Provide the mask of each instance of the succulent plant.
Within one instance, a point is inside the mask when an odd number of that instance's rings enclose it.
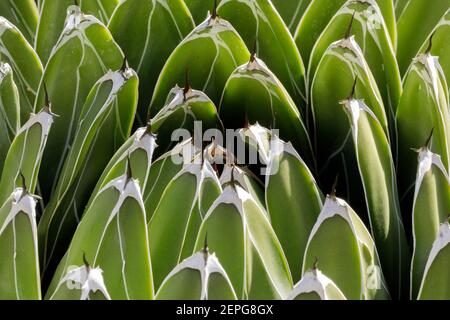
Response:
[[[3,0],[0,9],[0,300],[111,300],[199,300],[274,299],[299,300],[450,299],[450,27],[450,0],[371,0],[22,0]]]

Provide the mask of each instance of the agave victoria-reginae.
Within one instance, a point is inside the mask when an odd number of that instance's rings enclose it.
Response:
[[[450,27],[450,0],[318,0],[3,0],[0,9],[0,299],[278,299],[295,300],[450,299]]]

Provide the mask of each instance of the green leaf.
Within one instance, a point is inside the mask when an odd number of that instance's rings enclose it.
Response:
[[[209,129],[217,129],[221,128],[221,122],[218,116],[216,107],[212,101],[203,92],[191,89],[188,83],[184,89],[177,86],[170,91],[168,100],[164,106],[151,120],[152,131],[157,135],[159,144],[159,154],[168,151],[170,147],[173,147],[174,143],[172,135],[178,129],[186,129],[193,137],[196,126],[193,122],[201,122],[202,133]]]
[[[340,288],[347,299],[356,300],[387,299],[389,295],[385,285],[375,245],[368,231],[358,216],[344,200],[331,195],[327,197],[322,211],[310,235],[303,263],[303,275],[306,275],[306,268],[319,262],[321,270]]]
[[[38,176],[40,170],[42,155],[46,146],[47,138],[53,123],[54,116],[50,111],[49,106],[45,106],[38,114],[31,114],[30,118],[18,131],[12,142],[6,158],[0,181],[0,204],[3,204],[17,187],[23,187],[24,179],[28,191],[34,194],[36,188]]]
[[[6,156],[11,144],[11,143],[20,127],[20,106],[18,89],[14,80],[13,72],[9,64],[0,62],[0,129],[3,134],[0,137],[0,172],[2,171]]]
[[[83,106],[92,87],[108,70],[119,70],[123,63],[123,55],[120,49],[113,39],[107,28],[92,16],[83,14],[77,6],[72,6],[67,18],[65,28],[53,50],[44,72],[40,87],[39,95],[36,104],[44,97],[44,85],[47,89],[52,106],[52,111],[59,116],[48,139],[49,151],[44,153],[40,179],[44,200],[48,202],[51,194],[55,189],[58,177],[61,172],[63,165],[74,139]],[[126,132],[126,128],[122,129]]]
[[[290,141],[294,146],[303,156],[306,162],[311,165],[314,163],[312,153],[312,149],[308,134],[299,112],[296,107],[294,102],[278,79],[268,68],[264,62],[253,56],[250,61],[236,69],[227,81],[223,94],[219,112],[222,120],[226,128],[241,128],[249,122],[254,123],[258,122],[262,126],[279,129],[280,136],[283,140]]]
[[[0,2],[0,16],[4,17],[13,23],[21,32],[30,44],[33,45],[38,21],[38,10],[36,4],[34,0],[5,0]]]
[[[138,73],[140,80],[140,92],[138,114],[140,122],[145,123],[147,117],[148,107],[159,75],[168,57],[176,47],[191,31],[194,27],[194,23],[186,6],[182,0],[159,0],[153,1],[127,0],[121,2],[110,21],[109,28],[114,38],[123,50],[130,64]]]
[[[325,275],[318,269],[315,268],[310,271],[306,272],[300,281],[295,285],[293,290],[290,294],[287,300],[346,300],[346,299],[342,292],[333,281]]]
[[[215,254],[209,254],[206,247],[206,251],[198,252],[194,254],[190,257],[183,261],[172,270],[164,280],[156,295],[156,300],[236,300],[237,298],[231,283],[227,274],[220,263]]]
[[[83,255],[93,267],[103,269],[104,286],[112,299],[116,300],[131,299],[151,299],[153,295],[153,286],[145,211],[140,188],[138,182],[126,174],[110,182],[101,190],[84,216],[77,229],[65,257],[58,267],[46,295],[46,299],[68,299],[80,293],[67,285],[67,275],[73,268],[84,264]]]
[[[266,203],[272,226],[278,237],[286,255],[294,281],[299,281],[301,277],[302,264],[308,237],[322,208],[322,195],[312,174],[299,155],[290,144],[285,143],[275,136],[271,142],[269,161],[265,187]],[[291,240],[294,234],[296,241]]]
[[[311,2],[311,0],[272,0],[272,2],[292,34],[294,34],[296,30],[302,16]]]
[[[439,57],[439,62],[441,66],[447,80],[448,89],[450,89],[450,23],[450,8],[441,20],[436,26],[432,32],[430,36],[432,39],[427,39],[423,44],[419,52],[425,54],[428,48],[431,55]],[[430,48],[430,41],[432,42]]]
[[[448,266],[450,262],[450,226],[448,221],[447,221],[441,225],[438,236],[437,236],[430,253],[425,269],[424,274],[419,293],[419,300],[450,300],[450,275]]]
[[[38,256],[36,221],[36,200],[24,188],[17,188],[12,193],[8,200],[0,209],[0,254],[1,258],[0,269],[0,300],[41,300],[40,276]]]
[[[194,250],[195,240],[204,217],[213,202],[221,193],[220,183],[211,165],[206,160],[203,164],[193,163],[185,165],[182,170],[175,175],[168,184],[163,193],[152,217],[148,224],[151,257],[153,262],[153,270],[155,289],[159,287],[168,273],[180,262],[191,255]]]
[[[332,19],[319,38],[312,51],[308,72],[308,77],[311,81],[317,69],[317,67],[324,53],[332,43],[341,39],[344,34],[351,28],[351,34],[355,35],[355,40],[360,46],[367,63],[373,75],[381,94],[388,118],[391,130],[394,128],[395,114],[397,106],[399,102],[402,91],[402,87],[400,74],[395,55],[395,51],[380,9],[374,0],[367,1],[353,0],[347,2],[336,14]]]
[[[230,22],[236,29],[243,38],[248,48],[254,48],[256,55],[266,62],[267,66],[277,77],[284,86],[294,101],[298,109],[304,114],[306,103],[305,70],[300,54],[293,39],[273,5],[269,0],[260,0],[256,1],[248,0],[222,0],[218,8],[218,14]]]
[[[40,9],[39,8],[40,14],[37,30],[35,48],[43,63],[46,64],[53,50],[53,48],[58,42],[61,34],[64,30],[65,26],[66,13],[73,12],[75,6],[73,6],[75,0],[41,0]],[[77,0],[82,11],[87,14],[95,16],[98,19],[103,23],[107,23],[115,8],[118,4],[120,0]],[[94,19],[94,17],[90,17],[90,21]]]
[[[441,223],[445,222],[450,211],[450,181],[446,170],[439,155],[432,153],[426,146],[420,149],[418,157],[418,166],[415,185],[413,205],[413,214],[412,219],[414,244],[412,261],[411,266],[411,299],[416,299],[418,294],[428,258],[435,240],[438,236]]]
[[[408,288],[408,273],[410,257],[400,209],[394,164],[388,139],[380,123],[374,114],[363,101],[351,98],[342,102],[347,113],[352,130],[352,139],[358,170],[347,171],[350,185],[356,179],[361,180],[364,190],[351,196],[364,198],[367,209],[370,223],[371,231],[378,249],[383,270],[392,296],[400,298],[402,294],[406,295]],[[345,157],[352,157],[350,151]]]
[[[167,152],[155,160],[151,166],[147,184],[144,193],[144,199],[148,223],[151,219],[168,184],[183,167],[183,165],[191,163],[194,158],[199,156],[199,149],[193,144],[193,140],[189,139],[178,144],[171,150]]]
[[[184,83],[186,73],[188,73],[191,87],[195,88],[203,92],[217,105],[219,105],[223,89],[228,78],[235,68],[244,63],[250,55],[242,39],[229,22],[216,16],[212,16],[207,20],[195,28],[178,46],[172,53],[168,59],[159,77],[149,109],[149,113],[152,117],[163,107],[167,96],[170,91],[176,84]]]
[[[51,271],[62,256],[81,217],[91,194],[105,166],[116,151],[128,138],[134,118],[137,104],[138,92],[138,79],[136,73],[131,69],[125,68],[114,72],[110,71],[99,79],[90,92],[82,109],[76,132],[71,146],[64,163],[54,191],[45,209],[39,224],[39,234],[43,273]]]
[[[215,0],[184,0],[184,1],[189,9],[194,19],[196,25],[198,25],[205,21],[213,10],[214,8]],[[221,0],[217,0],[217,3],[220,3]]]
[[[348,0],[336,0],[332,1],[326,0],[312,0],[311,3],[306,10],[299,24],[294,37],[303,59],[305,63],[309,62],[311,52],[317,40],[325,28],[336,13]],[[391,38],[394,48],[397,40],[397,34],[395,21],[394,8],[392,0],[376,0],[376,1],[380,8]],[[368,2],[364,0],[360,0],[360,2]],[[373,12],[369,12],[368,14],[373,14]]]
[[[450,149],[450,117],[448,109],[449,105],[446,80],[437,58],[429,54],[420,54],[414,61],[404,79],[404,91],[396,114],[398,138],[398,160],[399,194],[402,199],[402,207],[408,212],[412,211],[413,188],[415,181],[417,165],[417,158],[415,153],[410,148],[420,149],[429,140],[430,134],[433,131],[430,143],[430,150],[441,156],[444,167],[449,171]]]
[[[431,3],[426,0],[409,0],[401,14],[398,18],[398,43],[397,58],[401,73],[405,74],[413,59],[428,36],[433,29],[438,23],[450,6],[450,0],[443,0]],[[416,28],[418,24],[421,28]]]
[[[197,238],[196,249],[200,249],[207,234],[209,249],[217,255],[228,274],[238,297],[252,299],[285,299],[292,289],[292,280],[287,262],[280,244],[263,209],[259,207],[251,195],[238,185],[231,181],[220,196],[214,203],[204,219]]]
[[[20,118],[22,125],[28,120],[29,114],[34,110],[33,105],[35,101],[38,90],[39,82],[42,76],[42,65],[37,55],[27,40],[17,27],[3,17],[0,17],[0,60],[9,64],[13,70],[15,81],[19,91],[20,103]]]

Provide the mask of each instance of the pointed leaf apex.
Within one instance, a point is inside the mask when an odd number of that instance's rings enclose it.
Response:
[[[205,265],[209,256],[208,239],[208,235],[206,232],[205,236],[204,245],[202,250],[204,257],[205,261]]]
[[[427,48],[425,52],[425,54],[430,54],[431,50],[432,50],[433,42],[433,38],[435,33],[433,32],[434,33],[430,36],[429,41],[429,43]]]
[[[133,175],[132,176],[131,161],[129,153],[127,156],[126,177],[126,181],[127,183],[132,179]]]
[[[318,268],[318,258],[316,255],[313,262],[313,269],[315,272]]]
[[[185,78],[185,83],[183,91],[184,98],[185,102],[187,98],[186,96],[187,94],[191,89],[189,78],[189,69],[186,69]]]
[[[338,183],[339,175],[338,173],[335,178],[335,180],[332,186],[331,195],[330,193],[331,197],[335,198],[336,196],[337,191],[336,191]]]
[[[425,147],[429,149],[430,149],[432,140],[434,134],[434,130],[435,128],[433,127],[428,138],[427,139],[426,144],[425,142]]]
[[[349,39],[351,35],[352,31],[353,24],[356,12],[356,10],[354,11],[352,16],[347,30],[344,38],[347,39]]]
[[[125,72],[129,67],[128,65],[128,61],[126,55],[124,57],[122,66],[120,70],[121,72]]]
[[[218,16],[217,12],[218,2],[217,0],[214,0],[214,5],[211,17],[211,19],[216,19]]]
[[[88,261],[87,260],[85,252],[83,252],[83,262],[88,272],[90,271],[90,265]]]

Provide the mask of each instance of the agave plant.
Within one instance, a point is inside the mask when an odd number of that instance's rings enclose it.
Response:
[[[450,0],[429,1],[421,0],[244,0],[4,0],[0,5],[0,299],[99,300],[119,299],[196,300],[276,299],[295,300],[435,299],[450,300],[450,27]]]

